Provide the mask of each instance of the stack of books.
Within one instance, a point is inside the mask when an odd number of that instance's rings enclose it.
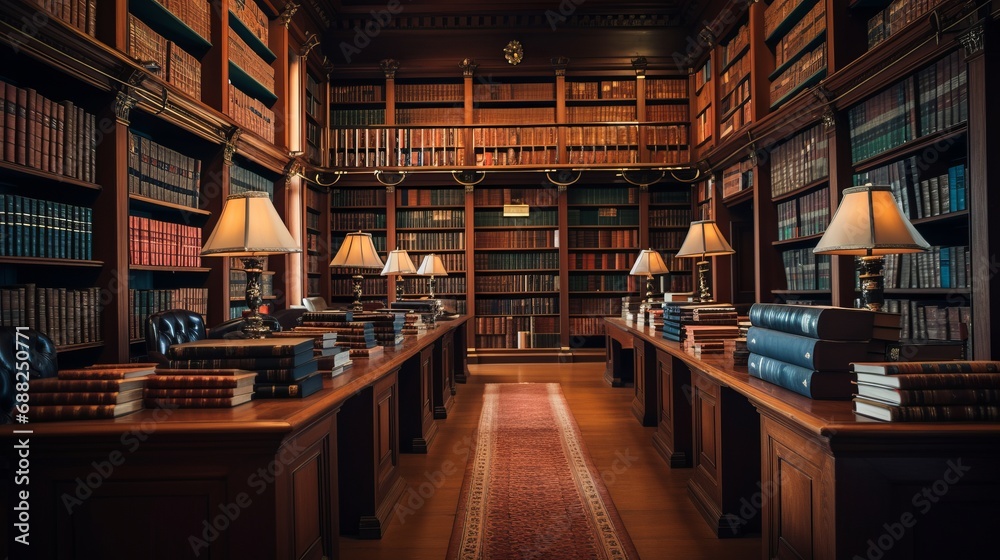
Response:
[[[641,298],[637,296],[623,296],[621,310],[622,313],[621,318],[629,322],[635,322],[640,310],[640,306],[642,302]]]
[[[732,340],[733,345],[731,353],[733,360],[733,365],[738,366],[747,367],[750,353],[747,347],[747,340],[744,335]]]
[[[302,317],[302,328],[322,328],[337,333],[336,345],[348,349],[350,358],[371,358],[383,354],[383,349],[376,341],[374,324],[371,322],[355,321],[353,311],[319,311],[305,313]]]
[[[711,324],[703,325],[692,323],[684,326],[684,339],[682,343],[683,348],[690,351],[697,357],[713,354],[724,354],[726,341],[734,339],[739,335],[738,327],[734,325],[715,325]]]
[[[376,341],[379,345],[389,349],[393,349],[403,344],[404,338],[402,331],[405,321],[404,313],[392,312],[371,312],[357,313],[354,314],[354,320],[359,321],[368,322],[373,324]]]
[[[749,374],[813,399],[849,399],[853,393],[851,363],[864,360],[872,349],[872,333],[874,314],[866,310],[833,307],[778,304],[754,304],[748,313],[752,324],[747,335],[747,347],[750,352],[747,365]]]
[[[194,376],[207,377],[220,374],[216,370],[222,371],[221,375],[242,375],[232,370],[245,370],[256,373],[253,383],[253,398],[284,397],[304,397],[316,392],[322,387],[322,380],[314,354],[314,339],[302,337],[286,338],[279,337],[259,339],[209,339],[174,345],[167,350],[168,364],[162,369],[157,368],[157,374],[184,375],[174,370],[197,370]],[[251,395],[243,393],[219,397],[178,400],[182,393],[175,391],[170,397],[177,401],[169,403],[176,406],[207,407],[223,407],[234,406],[250,400]]]
[[[29,384],[29,403],[28,418],[33,422],[85,419],[112,418],[143,409],[143,392],[147,379],[153,372],[152,364],[108,364],[96,367],[60,370],[57,377],[32,379]]]
[[[145,391],[145,403],[148,408],[223,408],[236,406],[251,401],[254,389],[254,384],[257,374],[249,370],[233,368],[179,368],[157,367],[155,375],[149,377]]]
[[[394,311],[403,310],[408,310],[412,312],[406,315],[406,322],[404,325],[404,334],[419,334],[426,331],[426,324],[432,324],[438,311],[438,300],[408,300],[398,301],[390,303],[390,309]]]
[[[348,348],[337,345],[338,333],[327,328],[321,327],[297,326],[289,330],[272,334],[277,337],[308,337],[314,339],[314,356],[318,363],[318,369],[330,377],[338,375],[353,365]]]
[[[663,338],[679,342],[684,342],[686,337],[686,329],[687,325],[718,326],[732,327],[736,331],[737,317],[735,307],[727,303],[671,302],[663,302]],[[735,336],[723,336],[721,340],[728,338],[735,338]]]
[[[857,414],[886,421],[1000,421],[1000,361],[930,361],[926,362],[857,362],[852,365],[857,377],[857,393],[854,399],[854,410]]]

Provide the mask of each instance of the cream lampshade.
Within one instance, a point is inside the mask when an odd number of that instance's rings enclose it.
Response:
[[[412,274],[417,271],[411,259],[405,250],[395,249],[389,253],[384,267],[381,272],[382,277],[392,274],[396,274],[396,301],[401,300],[405,294],[404,281],[402,274]]]
[[[731,254],[736,253],[725,239],[714,220],[699,220],[691,223],[690,228],[680,248],[675,256],[679,258],[698,258],[696,265],[698,274],[699,290],[699,301],[706,302],[712,301],[712,297],[708,282],[709,263],[705,257]]]
[[[424,257],[417,272],[418,275],[429,276],[429,297],[433,299],[435,297],[434,293],[435,287],[435,276],[447,276],[448,274],[440,257],[434,253],[430,253]]]
[[[359,231],[347,234],[340,248],[330,263],[330,267],[364,269],[376,269],[383,268],[384,264],[378,254],[373,242],[371,234]],[[352,311],[363,311],[363,305],[361,301],[363,276],[360,272],[352,276],[355,299],[352,305]]]
[[[247,277],[245,299],[251,313],[246,319],[243,331],[250,338],[263,338],[269,331],[258,312],[262,302],[260,281],[267,255],[301,252],[300,248],[279,217],[267,193],[256,191],[249,191],[228,196],[216,225],[200,253],[204,256],[238,257],[242,259]]]
[[[813,252],[817,254],[852,255],[861,257],[859,265],[863,307],[876,311],[882,308],[884,287],[883,268],[885,255],[926,251],[931,247],[902,213],[893,196],[890,186],[866,185],[844,189],[842,200],[825,232]]]
[[[630,272],[630,275],[641,276],[646,276],[646,290],[645,299],[648,300],[652,298],[653,292],[653,275],[670,273],[660,253],[651,249],[647,249],[641,251]]]

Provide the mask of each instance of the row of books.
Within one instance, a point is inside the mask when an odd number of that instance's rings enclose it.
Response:
[[[929,177],[921,178],[921,164],[915,155],[904,159],[854,176],[854,184],[859,185],[867,183],[890,185],[897,203],[908,218],[912,219],[936,216],[967,209],[967,196],[966,169],[964,164],[948,166],[947,173]]]
[[[955,125],[968,122],[968,87],[967,64],[962,60],[959,52],[955,51],[944,58],[917,73],[918,105],[921,136],[948,129]]]
[[[691,209],[675,208],[650,209],[648,225],[651,227],[688,227],[691,221]]]
[[[584,249],[599,248],[634,248],[638,246],[639,240],[639,229],[602,229],[598,230],[590,229],[570,229],[569,234],[569,245],[570,249],[580,248]]]
[[[690,272],[693,268],[693,262],[697,259],[676,257],[674,254],[667,254],[662,257],[664,257],[664,261],[669,270],[673,272]],[[672,292],[677,290],[668,290]]]
[[[867,27],[867,37],[868,49],[870,50],[902,29],[934,9],[944,1],[942,0],[894,0],[888,6],[881,10],[868,20]]]
[[[622,312],[622,302],[615,298],[602,297],[586,297],[576,296],[569,299],[568,310],[570,315],[620,316]]]
[[[365,276],[361,283],[363,291],[366,297],[387,294],[387,277],[375,276]],[[339,269],[333,272],[334,276],[331,283],[333,293],[338,294],[353,294],[353,282],[350,276],[348,269]],[[372,273],[371,269],[364,272]]]
[[[697,115],[692,124],[694,143],[696,145],[700,145],[712,137],[714,125],[714,115],[711,105],[699,105],[696,109]],[[706,92],[711,90],[707,87]]]
[[[818,2],[776,43],[774,48],[775,58],[775,66],[779,67],[799,53],[809,43],[826,31],[826,2]]]
[[[3,110],[0,126],[0,151],[5,161],[42,171],[90,182],[95,179],[96,117],[70,101],[54,101],[40,94],[32,88],[21,88],[0,79],[0,106]]]
[[[56,377],[34,378],[30,381],[28,391],[30,403],[28,414],[29,422],[38,422],[118,417],[142,409],[147,377],[153,373],[153,364],[107,364],[88,368],[59,370]]]
[[[567,164],[592,164],[615,163],[635,163],[639,162],[640,156],[640,152],[634,148],[605,146],[568,146]],[[557,159],[552,163],[558,163]]]
[[[650,204],[655,205],[659,204],[680,205],[689,205],[691,197],[690,189],[671,188],[663,190],[654,190],[650,189],[649,198],[650,196]]]
[[[347,188],[343,189],[332,189],[330,192],[331,199],[330,203],[332,208],[345,207],[372,206],[385,208],[387,202],[386,197],[386,189],[382,188],[374,189],[358,189]],[[350,212],[356,212],[352,208]]]
[[[639,144],[639,125],[610,125],[604,126],[597,125],[593,126],[572,126],[566,128],[566,145],[571,146],[605,146],[609,145],[630,146]]]
[[[231,298],[237,298],[241,301],[244,301],[244,295],[246,291],[247,283],[247,276],[244,270],[234,269],[230,269],[229,278],[229,292]],[[262,274],[260,280],[260,295],[265,298],[269,298],[274,296],[274,274]]]
[[[97,0],[67,0],[56,2],[49,0],[34,0],[35,4],[50,15],[81,31],[93,37],[96,36],[96,26]]]
[[[385,100],[383,85],[360,84],[352,85],[331,85],[329,89],[332,103],[353,103],[380,102]]]
[[[169,11],[205,40],[210,40],[211,10],[211,5],[207,2],[192,2],[188,0],[158,0]]]
[[[508,125],[519,125],[525,123],[530,123],[538,125],[555,123],[555,109],[547,107],[519,107],[515,108],[479,108],[473,112],[473,124]]]
[[[646,107],[646,120],[650,122],[670,122],[687,123],[689,119],[688,116],[689,113],[687,105],[653,105]],[[647,131],[652,127],[647,126]]]
[[[734,60],[743,53],[744,49],[749,46],[749,23],[744,23],[737,28],[734,36],[727,42],[720,44],[720,52],[719,63],[721,67],[726,67]]]
[[[572,292],[630,292],[638,289],[639,283],[635,277],[625,274],[622,270],[623,274],[618,275],[602,274],[571,274],[569,278],[569,290]]]
[[[451,100],[460,103],[464,101],[464,83],[430,83],[408,84],[397,83],[395,86],[396,102],[445,101]]]
[[[722,196],[725,198],[736,194],[746,189],[751,189],[753,186],[753,166],[749,160],[744,160],[734,164],[723,170],[722,177]]]
[[[274,143],[276,118],[275,113],[262,102],[234,86],[227,88],[229,93],[228,114],[238,124],[247,130],[259,136],[270,143]]]
[[[399,210],[396,214],[396,223],[397,227],[409,228],[414,227],[464,227],[465,223],[465,211],[458,209],[445,209],[443,210]]]
[[[47,334],[54,344],[58,346],[97,342],[101,341],[101,293],[99,288],[76,289],[60,287],[44,287],[31,283],[0,287],[0,325],[8,327],[28,327]]]
[[[386,216],[384,212],[353,211],[349,213],[332,212],[330,224],[333,230],[358,230],[385,229],[387,225],[386,220]]]
[[[696,95],[701,96],[705,90],[704,85],[712,80],[712,70],[711,57],[707,57],[702,65],[694,71],[694,87]],[[705,105],[700,99],[696,104],[697,107],[704,107]]]
[[[556,146],[558,139],[557,127],[496,127],[482,128],[478,127],[473,129],[473,146],[503,147]]]
[[[688,80],[684,78],[676,79],[648,78],[645,80],[646,96],[646,100],[669,99],[686,99],[688,96]]]
[[[826,41],[823,41],[814,49],[800,57],[772,81],[770,88],[770,102],[772,106],[784,101],[790,93],[804,83],[808,79],[825,71],[827,67]]]
[[[507,204],[526,204],[533,207],[542,206],[556,206],[558,202],[558,191],[554,188],[541,188],[534,187],[530,188],[478,188],[474,190],[473,198],[475,207],[494,206],[499,206]]]
[[[502,299],[486,298],[477,298],[475,304],[476,315],[523,315],[546,314],[555,314],[559,313],[558,297],[538,297],[510,298],[502,295]]]
[[[528,273],[530,274],[480,274],[475,277],[475,288],[477,293],[542,292],[559,291],[559,275],[552,274]]]
[[[396,202],[397,206],[418,206],[441,205],[465,205],[466,192],[462,189],[452,188],[421,189],[414,188],[396,188]]]
[[[764,11],[764,33],[765,37],[770,37],[778,28],[789,17],[802,2],[802,0],[776,0],[766,7]]]
[[[771,154],[771,196],[776,197],[828,177],[829,165],[828,136],[820,124],[802,131],[774,148]]]
[[[385,124],[386,120],[385,109],[339,109],[335,110],[331,110],[329,114],[331,128],[335,129],[338,128],[364,126]]]
[[[396,239],[396,248],[410,251],[463,250],[465,247],[465,231],[452,231],[450,232],[426,232],[422,233],[412,232],[397,232]]]
[[[307,72],[306,75],[306,85],[304,101],[304,107],[307,115],[317,120],[321,120],[322,114],[324,107],[324,88],[325,84],[322,86],[312,74]]]
[[[637,121],[637,110],[635,106],[610,105],[602,105],[604,106],[590,107],[571,106],[566,108],[566,118],[568,123],[614,122],[628,122]]]
[[[815,255],[811,248],[785,250],[781,252],[782,261],[786,280],[786,290],[829,290],[831,286],[831,260],[829,255]]]
[[[385,233],[376,232],[372,236],[372,241],[377,251],[384,254],[387,250],[387,237]],[[333,235],[332,240],[331,247],[341,247],[345,238],[340,235]]]
[[[566,99],[579,100],[618,99],[633,99],[637,98],[636,80],[603,80],[599,82],[582,82],[566,81]]]
[[[649,238],[649,243],[651,247],[656,247],[662,250],[669,250],[679,248],[683,242],[687,232],[682,231],[676,230],[656,230],[650,231]]]
[[[746,80],[750,73],[751,68],[749,56],[742,56],[728,67],[720,74],[718,82],[720,100],[724,101],[732,93],[737,90],[739,85]],[[727,106],[723,103],[720,103],[719,113],[727,113],[729,109],[739,104],[739,98],[737,98]]]
[[[129,289],[129,338],[133,340],[144,338],[147,318],[151,315],[172,309],[184,309],[200,314],[203,318],[207,315],[208,301],[208,288],[201,288],[190,287],[186,288],[162,289]]]
[[[236,16],[239,20],[250,32],[254,36],[264,45],[268,45],[269,41],[269,21],[266,15],[255,0],[242,0],[233,3],[230,7],[230,12]],[[173,0],[180,2],[181,0]]]
[[[956,288],[963,289],[971,287],[971,262],[969,246],[952,246],[948,247],[934,246],[928,252],[920,253],[886,255],[884,271],[884,283],[886,288],[908,288],[923,289]]]
[[[473,260],[476,270],[506,270],[529,269],[558,269],[560,264],[558,253],[550,252],[492,252],[482,253],[478,252],[474,254]]]
[[[230,168],[230,194],[238,194],[249,191],[267,192],[273,199],[275,181],[248,169],[235,162]]]
[[[570,270],[629,270],[636,259],[636,255],[623,252],[587,252],[585,253],[572,253],[568,255],[567,265]]]
[[[958,305],[954,302],[926,300],[910,300],[886,299],[883,306],[887,311],[901,314],[901,339],[926,340],[949,340],[958,341],[970,339],[971,309],[968,305]]]
[[[0,193],[0,255],[5,256],[84,260],[92,259],[93,233],[93,213],[91,208],[25,197],[19,195]]]
[[[749,103],[750,99],[750,82],[747,80],[740,83],[737,89],[731,94],[732,96],[723,100],[726,105],[720,104],[720,112],[724,115],[723,119],[720,123],[719,138],[723,138],[752,122],[752,105]],[[730,106],[737,108],[735,110],[729,109]]]
[[[791,239],[819,234],[825,231],[830,221],[830,195],[828,186],[796,198],[776,204],[778,239],[783,240]]]
[[[571,336],[605,336],[604,319],[600,317],[569,317],[569,332]]]
[[[477,227],[495,227],[500,226],[507,227],[530,226],[556,226],[558,223],[558,213],[556,210],[544,209],[532,209],[528,217],[510,217],[504,216],[504,212],[500,210],[485,209],[481,210],[477,209],[474,213],[474,225]]]
[[[559,249],[559,239],[558,232],[554,230],[526,230],[522,229],[511,231],[476,231],[475,236],[476,249],[508,249],[512,247],[518,247],[526,249]]]
[[[462,148],[464,144],[464,131],[457,128],[405,128],[401,129],[386,129],[385,132],[395,134],[395,150],[399,151],[433,149],[449,149]]]
[[[201,62],[177,44],[156,33],[144,21],[129,13],[127,51],[134,60],[146,62],[155,62],[159,68],[158,73],[163,80],[174,85],[197,100],[201,99]]]
[[[261,86],[269,92],[274,92],[275,79],[274,68],[254,51],[234,29],[230,27],[228,33],[229,59],[230,63],[235,64]]]
[[[200,208],[200,184],[202,164],[200,159],[188,156],[162,145],[147,137],[130,130],[129,135],[128,176],[128,188],[130,193],[192,208]]]
[[[464,272],[466,269],[465,253],[457,252],[453,253],[437,253],[437,256],[441,259],[442,263],[449,272]],[[410,256],[415,265],[419,267],[419,263],[425,257],[417,252],[411,252]]]
[[[431,124],[436,125],[460,125],[465,123],[465,113],[463,107],[454,107],[448,108],[436,107],[434,108],[397,108],[395,113],[396,115],[396,124],[403,125]]]
[[[475,101],[503,101],[526,100],[539,101],[555,99],[555,84],[551,83],[477,83],[473,85],[473,97]]]
[[[307,232],[305,248],[308,252],[325,252],[328,246],[325,242],[325,240],[320,234],[309,232]],[[311,266],[311,259],[317,255],[309,255]],[[309,271],[314,271],[311,267]]]
[[[914,132],[911,116],[914,106],[912,76],[892,85],[870,98],[848,109],[851,144],[852,162],[856,163],[908,142],[913,138]]]
[[[587,207],[577,208],[573,207],[568,209],[567,221],[570,226],[638,226],[639,214],[638,208],[606,207]]]
[[[201,267],[201,229],[198,227],[129,215],[129,263],[133,265],[167,266],[174,267]]]
[[[449,276],[447,277],[435,277],[435,294],[464,294],[468,291],[465,276]],[[425,294],[429,293],[429,279],[421,276],[404,276],[407,292],[417,294]]]

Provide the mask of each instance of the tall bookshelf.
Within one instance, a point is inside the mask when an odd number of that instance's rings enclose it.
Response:
[[[329,264],[331,259],[330,246],[330,220],[328,196],[325,190],[312,185],[307,185],[305,193],[305,240],[303,248],[305,255],[305,291],[306,297],[320,297],[326,300],[331,296]]]
[[[826,0],[773,0],[764,11],[764,25],[765,41],[774,56],[775,66],[769,77],[771,83],[769,95],[769,107],[774,110],[802,91],[815,85],[827,75],[828,60],[826,38],[827,4]]]
[[[23,184],[32,181],[31,207],[57,209],[81,235],[38,240],[52,241],[50,256],[4,255],[2,285],[34,285],[36,299],[43,290],[58,290],[46,301],[59,303],[61,310],[32,318],[59,343],[60,363],[104,361],[119,362],[142,358],[142,321],[150,313],[166,307],[183,307],[203,313],[209,326],[224,321],[230,313],[229,259],[199,259],[201,245],[216,223],[230,185],[229,161],[234,154],[253,162],[274,184],[289,160],[281,118],[270,119],[270,129],[257,120],[247,120],[246,105],[230,104],[230,95],[245,94],[278,115],[285,110],[287,60],[264,52],[286,42],[287,32],[272,5],[221,1],[216,11],[209,2],[167,2],[114,0],[54,14],[38,32],[17,37],[17,49],[5,42],[0,51],[6,62],[0,80],[34,92],[39,118],[53,124],[35,145],[46,150],[38,162],[10,160],[0,164],[1,195],[24,196]],[[7,3],[0,19],[14,31],[38,16],[39,3],[19,0]],[[239,72],[272,74],[267,95],[241,82]],[[255,58],[248,62],[229,44],[230,32],[247,35],[239,26],[251,29],[251,37],[239,36]],[[85,321],[89,339],[63,338],[70,321]],[[256,12],[249,25],[239,14],[248,8]],[[283,194],[276,203],[280,213],[287,211]],[[253,118],[268,114],[254,105]]]
[[[567,200],[568,260],[569,290],[568,295],[569,337],[574,347],[602,346],[604,342],[604,325],[602,317],[609,316],[621,317],[622,297],[634,294],[644,284],[628,274],[640,251],[639,187],[617,187],[585,185],[568,189]]]
[[[720,44],[719,57],[718,98],[719,139],[722,140],[741,129],[753,120],[751,99],[752,95],[752,87],[751,78],[752,62],[750,54],[750,23],[745,18],[727,41]]]
[[[325,259],[331,284],[330,303],[348,304],[354,300],[352,275],[361,274],[364,278],[362,283],[363,301],[381,300],[386,303],[388,295],[387,278],[380,275],[380,269],[329,268],[330,259],[337,253],[348,233],[359,231],[372,234],[373,243],[383,262],[392,247],[388,243],[389,226],[393,225],[394,206],[387,206],[387,198],[386,187],[378,187],[355,187],[333,188],[329,194],[330,208],[330,235],[329,252],[326,257],[320,256],[320,260]]]
[[[472,297],[475,316],[475,347],[485,349],[561,348],[560,316],[562,299],[559,276],[560,269],[559,210],[558,198],[553,189],[483,187],[474,191],[474,244],[475,290]],[[529,205],[527,217],[504,217],[504,205]]]
[[[274,202],[276,177],[268,176],[267,171],[242,158],[236,158],[229,168],[229,194],[239,194],[250,191],[265,192]],[[230,258],[229,263],[229,319],[240,317],[248,308],[245,302],[246,275],[241,258]],[[275,291],[275,271],[268,268],[266,260],[261,280],[262,299],[263,303],[260,309],[261,314],[271,311],[278,297]]]
[[[678,259],[673,256],[681,246],[686,235],[693,216],[692,209],[692,189],[687,184],[657,184],[649,187],[648,217],[648,247],[658,251],[664,259],[669,274],[659,277],[659,292],[682,293],[693,292],[693,265],[691,259]]]
[[[457,311],[464,314],[467,310],[466,301],[467,288],[466,267],[466,192],[460,185],[430,187],[398,187],[395,192],[396,212],[395,247],[407,251],[415,267],[419,268],[422,260],[432,253],[440,257],[448,274],[446,277],[435,277],[435,297],[450,299],[455,299]],[[427,297],[429,293],[429,279],[418,276],[404,276],[407,297]]]

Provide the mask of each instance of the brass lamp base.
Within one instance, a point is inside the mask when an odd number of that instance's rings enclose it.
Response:
[[[698,277],[698,283],[699,287],[697,301],[702,302],[712,302],[713,299],[709,285],[708,278],[710,268],[710,264],[708,260],[697,261],[696,266]]]
[[[361,300],[363,276],[359,274],[352,276],[353,284],[353,290],[355,299],[351,306],[351,310],[355,312],[364,312],[363,304]]]
[[[242,331],[247,338],[259,339],[267,337],[271,332],[269,327],[263,323],[263,319],[259,313],[259,308],[263,302],[262,297],[261,278],[264,267],[265,257],[243,257],[242,260],[247,278],[246,282],[245,301],[250,311],[249,315],[244,318],[244,325]]]
[[[858,260],[858,265],[861,294],[860,307],[872,311],[880,311],[884,303],[884,278],[883,274],[884,256],[860,256]]]

